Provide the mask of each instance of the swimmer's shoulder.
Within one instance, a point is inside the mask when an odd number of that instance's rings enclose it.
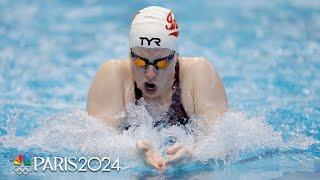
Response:
[[[181,57],[179,60],[180,66],[180,70],[181,68],[182,73],[186,73],[191,75],[193,73],[201,73],[198,71],[202,68],[200,67],[207,67],[214,68],[213,64],[206,58],[204,57]]]
[[[204,64],[209,65],[207,64],[212,64],[207,58],[203,57],[180,57],[181,58],[179,60],[180,64],[188,65],[197,63],[195,64]]]
[[[205,76],[207,76],[200,71],[199,69],[199,65],[202,66],[206,66],[211,63],[210,62],[209,60],[203,57],[180,57],[179,60],[180,67],[180,71],[179,75],[180,79],[181,97],[183,106],[188,116],[190,116],[194,115],[195,111],[195,107],[194,100],[196,92],[195,91],[195,84],[194,82],[198,79],[195,77]]]
[[[179,59],[180,67],[180,82],[183,87],[186,87],[191,91],[194,91],[194,86],[195,86],[199,83],[204,82],[200,80],[211,78],[216,78],[220,79],[219,74],[217,72],[212,62],[208,59],[204,57],[183,57]],[[218,81],[220,84],[220,80]]]
[[[131,77],[129,61],[126,59],[111,59],[101,64],[94,77],[91,83],[91,85],[89,91],[89,95],[95,95],[99,94],[99,97],[105,96],[109,89],[112,89],[114,94],[116,93],[123,94],[124,91],[121,89],[125,89]]]
[[[107,61],[100,65],[100,66],[94,77],[89,90],[87,102],[87,108],[88,114],[104,120],[109,123],[114,124],[118,124],[119,120],[118,113],[122,118],[122,113],[124,110],[124,105],[125,91],[126,87],[125,84],[128,77],[125,77],[129,74],[128,69],[128,62],[124,59],[113,59]],[[117,117],[113,116],[116,115]]]
[[[115,81],[124,82],[128,81],[131,77],[132,76],[131,73],[129,59],[125,59],[113,59],[105,61],[100,67],[97,73],[101,74],[104,76],[112,76]]]

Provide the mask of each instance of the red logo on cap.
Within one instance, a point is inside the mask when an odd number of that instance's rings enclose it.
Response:
[[[166,25],[166,29],[171,31],[172,30],[177,30],[169,34],[169,36],[172,35],[176,37],[178,37],[179,33],[178,28],[178,24],[177,24],[175,19],[174,18],[172,14],[172,12],[170,12],[167,16],[167,20],[168,24]]]

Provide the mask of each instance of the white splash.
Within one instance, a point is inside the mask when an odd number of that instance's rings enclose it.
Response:
[[[82,154],[98,156],[106,156],[123,159],[126,163],[127,167],[133,167],[142,166],[143,162],[136,151],[136,142],[141,139],[149,139],[159,151],[165,155],[166,143],[167,138],[173,136],[181,143],[194,150],[194,160],[206,161],[210,159],[220,159],[224,160],[228,159],[237,160],[238,155],[242,152],[249,152],[261,148],[293,147],[298,148],[305,148],[314,143],[314,140],[309,138],[300,136],[289,142],[284,142],[280,133],[274,131],[272,127],[264,122],[263,118],[258,117],[248,118],[244,113],[231,111],[228,112],[220,119],[216,123],[209,134],[204,134],[202,129],[201,119],[194,117],[191,118],[191,123],[185,127],[174,126],[169,128],[165,128],[160,131],[152,127],[152,119],[146,109],[142,105],[138,106],[128,106],[127,111],[128,123],[132,126],[126,131],[107,126],[105,122],[89,116],[85,111],[80,110],[76,110],[70,113],[63,113],[54,115],[42,121],[39,127],[26,136],[19,137],[12,134],[0,137],[1,146],[9,148],[14,147],[20,150],[26,150],[30,148],[39,148],[42,150],[50,152],[65,152],[70,151]],[[186,134],[186,130],[193,133]]]

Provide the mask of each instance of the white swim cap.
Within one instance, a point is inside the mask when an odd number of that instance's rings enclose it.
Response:
[[[129,36],[129,44],[130,48],[137,46],[139,47],[154,48],[168,48],[173,50],[178,51],[178,41],[179,29],[173,14],[171,10],[164,8],[156,6],[150,6],[139,11],[134,18],[131,25]]]

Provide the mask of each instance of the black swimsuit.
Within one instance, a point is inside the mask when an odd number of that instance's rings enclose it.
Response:
[[[173,85],[172,104],[171,104],[167,113],[168,120],[167,122],[159,121],[154,122],[154,127],[158,127],[160,125],[168,124],[169,126],[176,125],[184,125],[188,123],[189,119],[183,107],[180,94],[179,77],[179,62],[177,62],[175,68],[175,77]],[[142,93],[135,83],[135,90],[134,88],[135,94],[136,104],[138,104],[138,100],[142,97]]]

